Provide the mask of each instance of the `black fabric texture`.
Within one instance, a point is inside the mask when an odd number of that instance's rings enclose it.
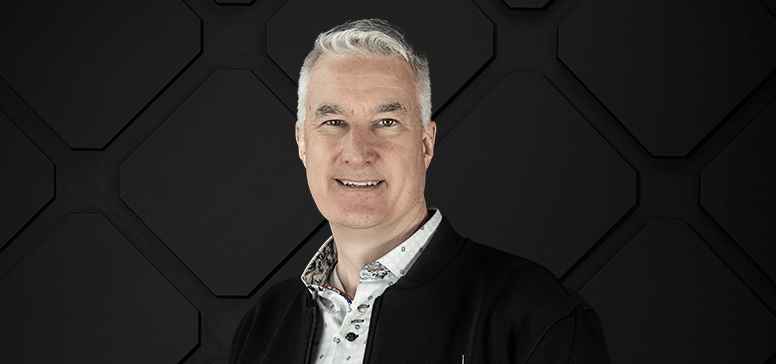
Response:
[[[406,276],[390,287],[377,299],[371,319],[364,364],[392,363],[610,363],[598,316],[580,296],[560,284],[549,271],[530,261],[475,243],[458,235],[444,218],[431,241]],[[310,336],[315,333],[317,316],[316,303],[299,279],[295,278],[278,283],[265,293],[241,323],[234,338],[230,363],[312,363],[308,345]]]

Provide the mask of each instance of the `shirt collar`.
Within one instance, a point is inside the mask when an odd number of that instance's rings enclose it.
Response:
[[[333,240],[333,237],[329,237],[327,240],[319,249],[308,264],[304,272],[301,277],[302,282],[313,292],[315,290],[321,291],[327,280],[332,269],[335,265],[337,261],[337,256],[336,247]]]
[[[433,235],[442,219],[441,212],[434,208],[431,218],[406,240],[398,246],[379,259],[377,261],[399,278],[403,277],[408,271],[423,251]]]
[[[441,212],[437,209],[430,209],[432,215],[427,222],[423,225],[405,241],[385,255],[361,269],[363,274],[364,269],[376,264],[380,264],[389,270],[395,275],[400,278],[406,274],[425,248],[442,220]],[[302,281],[314,296],[316,291],[322,291],[332,270],[337,264],[337,252],[333,237],[329,237],[309,262],[301,277]]]

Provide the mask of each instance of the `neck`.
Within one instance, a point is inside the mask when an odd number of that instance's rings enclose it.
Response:
[[[424,204],[419,208],[393,224],[384,226],[380,225],[366,229],[356,229],[330,224],[337,250],[337,273],[347,294],[354,298],[360,280],[359,273],[362,267],[375,261],[395,248],[410,237],[430,216]]]

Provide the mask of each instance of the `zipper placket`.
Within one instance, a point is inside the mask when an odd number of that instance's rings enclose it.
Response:
[[[305,360],[305,364],[311,364],[312,349],[316,334],[317,321],[318,317],[318,308],[316,303],[313,303],[312,308],[311,314],[312,318],[312,322],[309,335],[308,336],[308,341],[306,351]]]

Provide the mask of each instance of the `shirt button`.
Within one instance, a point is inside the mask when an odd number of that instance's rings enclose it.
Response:
[[[363,313],[364,312],[369,308],[369,305],[365,304],[360,304],[357,308],[358,311]]]
[[[349,341],[353,341],[359,336],[356,334],[351,332],[346,335],[346,339]]]

